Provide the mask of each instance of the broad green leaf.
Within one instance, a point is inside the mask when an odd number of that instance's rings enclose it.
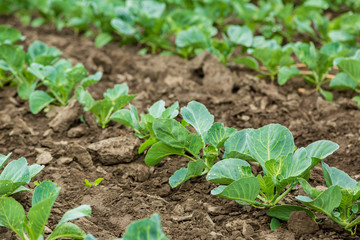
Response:
[[[207,144],[211,144],[216,147],[219,148],[223,146],[225,142],[231,135],[237,131],[236,129],[231,128],[227,128],[221,123],[214,123],[208,131],[206,136],[205,143]]]
[[[90,217],[91,213],[91,207],[88,205],[82,205],[78,207],[70,210],[65,213],[62,218],[59,222],[56,228],[61,224],[70,221],[75,220],[79,218],[87,216],[88,217]]]
[[[114,100],[121,96],[122,95],[127,95],[129,90],[128,86],[124,84],[116,84],[112,89],[108,89],[104,94],[104,98],[107,99]]]
[[[265,194],[267,199],[271,201],[273,199],[274,195],[275,185],[273,180],[271,176],[263,176],[260,174],[259,173],[256,177],[258,178],[261,190],[261,192]]]
[[[207,36],[202,32],[202,30],[197,27],[193,26],[195,27],[190,27],[189,29],[185,30],[182,31],[177,34],[175,42],[176,46],[181,48],[184,47],[200,47],[204,48],[207,46],[208,40]]]
[[[148,218],[133,222],[128,226],[126,231],[122,239],[123,240],[131,240],[135,239],[148,240],[169,240],[162,231],[161,226],[160,216],[158,214],[154,214],[151,218]]]
[[[287,81],[296,76],[299,75],[299,71],[297,67],[293,66],[287,67],[289,66],[283,66],[279,69],[278,78],[278,84],[280,85],[284,85]]]
[[[32,94],[35,90],[37,86],[37,82],[32,82],[34,83],[28,82],[22,82],[24,83],[20,83],[18,86],[17,92],[21,99],[26,100],[27,100],[30,98],[31,92]]]
[[[303,211],[307,213],[314,221],[316,218],[315,214],[309,210],[303,207],[294,205],[279,205],[277,206],[271,207],[266,213],[267,215],[284,221],[288,221],[291,213],[297,211]]]
[[[184,149],[176,148],[170,146],[162,142],[157,142],[149,149],[145,157],[145,163],[150,166],[154,166],[162,161],[166,156],[171,155],[180,155],[184,154]]]
[[[332,214],[335,208],[336,208],[340,205],[342,196],[340,189],[338,186],[332,186],[326,190],[319,195],[318,196],[318,197],[313,200],[308,197],[304,196],[297,196],[296,199],[303,203],[303,204],[309,208],[323,213],[329,216],[332,216]]]
[[[312,161],[306,149],[304,148],[300,148],[293,154],[289,154],[288,156],[284,158],[282,162],[281,169],[280,179],[284,179],[284,180],[289,178],[302,176],[309,168],[311,165]]]
[[[215,183],[222,184],[229,184],[233,182],[234,181],[241,179],[242,177],[240,170],[241,167],[246,166],[250,167],[249,163],[245,161],[240,159],[228,158],[229,159],[224,159],[218,162],[211,168],[206,177],[207,180]]]
[[[248,47],[249,47],[252,45],[253,39],[253,35],[251,31],[248,27],[244,26],[242,26],[230,25],[227,30],[227,34],[229,37],[230,41],[234,43],[234,44],[241,45]]]
[[[240,158],[244,160],[252,161],[254,160],[250,154],[249,151],[248,145],[248,141],[249,135],[248,136],[249,129],[244,129],[234,134],[225,141],[224,145],[225,151],[224,158]]]
[[[1,199],[0,197],[0,224],[3,226],[13,230],[15,233],[23,239],[25,239],[23,231],[23,227],[25,218],[25,212],[23,207],[15,199],[6,197],[2,197]]]
[[[308,170],[309,170],[316,166],[319,162],[336,151],[339,147],[339,145],[331,141],[327,140],[320,140],[313,143],[312,143],[305,148],[307,152],[309,157],[312,159],[312,163]]]
[[[116,111],[122,108],[131,102],[136,96],[137,95],[133,94],[131,95],[122,95],[118,97],[114,100],[113,101],[113,111]]]
[[[112,41],[112,39],[113,39],[111,34],[109,33],[104,32],[104,33],[99,34],[95,39],[95,46],[98,47],[102,47]]]
[[[358,84],[356,85],[360,85],[360,60],[350,59],[343,59],[338,65],[338,67],[350,77]]]
[[[52,66],[44,66],[38,63],[32,63],[28,69],[32,74],[38,78],[43,81],[46,79],[50,79],[53,83],[56,81],[57,74],[56,69]]]
[[[147,147],[148,149],[148,147],[153,145],[159,141],[155,138],[157,137],[151,137],[148,139],[140,145],[138,152],[140,154],[144,152]]]
[[[59,56],[63,53],[56,48],[54,47],[49,47],[45,44],[39,41],[35,41],[29,46],[28,51],[28,58],[29,56],[31,62],[34,62],[39,63],[43,65],[49,65],[55,61]]]
[[[32,178],[36,176],[44,167],[43,165],[34,164],[30,166],[29,165],[30,178]]]
[[[8,25],[1,25],[0,28],[0,44],[11,44],[21,40],[24,40],[25,38],[26,37],[22,36],[21,32],[14,28]]]
[[[3,70],[12,72],[13,74],[17,76],[22,70],[24,66],[25,62],[25,53],[23,49],[19,46],[16,46],[4,44],[0,46],[0,69],[4,69]]]
[[[102,77],[102,72],[96,72],[96,73],[87,77],[82,80],[81,81],[81,85],[84,89],[91,85],[95,84],[95,83],[99,82]]]
[[[334,167],[330,167],[324,162],[322,162],[322,167],[325,180],[328,187],[334,186],[338,186],[345,189],[351,188],[349,189],[355,189],[357,184],[357,181],[353,179],[346,173]]]
[[[192,161],[188,163],[187,168],[182,168],[176,171],[169,179],[169,183],[172,188],[174,188],[180,185],[188,180],[193,177],[196,177],[201,176],[205,166],[204,162],[201,160],[197,160],[196,162]]]
[[[351,34],[345,30],[333,30],[328,33],[328,35],[329,37],[332,42],[349,42],[356,41],[356,36],[352,34]]]
[[[65,222],[58,225],[51,234],[51,235],[46,238],[46,240],[53,240],[61,238],[62,240],[63,238],[70,239],[83,239],[86,235],[86,234],[81,228],[74,224],[70,222]]]
[[[248,146],[250,154],[261,166],[265,167],[265,162],[271,159],[275,159],[276,160],[282,156],[286,156],[290,153],[293,153],[295,146],[293,137],[290,131],[285,127],[279,124],[270,124],[261,128],[254,130],[248,132]]]
[[[270,224],[271,231],[272,229],[273,231],[279,228],[281,228],[281,223],[278,219],[274,218],[272,218]]]
[[[111,26],[121,35],[130,36],[136,33],[136,29],[132,25],[127,22],[124,21],[120,19],[115,18],[111,20]]]
[[[0,171],[2,168],[7,162],[9,160],[12,153],[7,154],[9,155],[4,155],[0,154]]]
[[[200,136],[191,133],[184,127],[180,123],[173,119],[155,119],[153,123],[153,129],[158,139],[168,145],[172,147],[180,149],[184,149],[189,152],[194,156],[198,155],[203,146],[203,143]]]
[[[137,115],[137,111],[135,108],[136,112],[126,109],[121,109],[112,114],[110,118],[111,118],[111,120],[115,121],[131,128],[139,130],[140,126],[140,124]]]
[[[68,86],[66,86],[67,91],[68,91],[67,93],[69,96],[73,88],[76,84],[81,82],[88,74],[88,73],[86,69],[82,64],[79,64],[74,67],[70,68],[70,70],[66,70],[66,77]],[[62,82],[61,79],[60,81]]]
[[[89,92],[86,90],[81,86],[80,86],[76,88],[75,94],[77,99],[80,104],[84,106],[84,111],[88,111],[94,106],[95,102],[95,101]]]
[[[165,110],[162,114],[162,118],[171,118],[171,119],[176,117],[179,113],[179,104],[180,103],[176,102],[175,103],[166,109]]]
[[[44,181],[39,185],[35,188],[32,201],[32,206],[28,213],[29,225],[32,230],[30,234],[33,239],[37,239],[43,232],[51,211],[53,205],[60,191],[60,187],[58,189],[54,183],[48,181]]]
[[[259,180],[255,177],[246,177],[233,182],[225,188],[223,189],[221,193],[217,194],[217,196],[218,196],[229,199],[245,201],[251,203],[253,203],[257,197],[260,192],[260,187]]]
[[[188,103],[187,107],[183,107],[181,110],[181,114],[186,122],[193,126],[197,132],[202,138],[204,143],[204,141],[206,137],[207,132],[211,127],[214,121],[214,117],[207,109],[204,104],[194,101],[192,101]]]
[[[333,94],[331,92],[324,90],[320,88],[320,90],[319,90],[321,95],[326,99],[324,100],[331,102],[333,99]]]
[[[37,90],[33,92],[32,92],[29,99],[29,103],[30,109],[33,114],[37,114],[38,113],[44,108],[55,100],[54,98],[53,98],[47,93],[41,90]]]
[[[331,80],[329,86],[332,89],[338,89],[343,90],[350,89],[354,90],[356,87],[357,86],[355,81],[345,73],[344,72],[340,72],[332,79]]]
[[[259,65],[256,59],[252,57],[241,57],[237,58],[233,61],[236,63],[244,65],[247,67],[248,67],[256,71],[259,71]]]
[[[10,180],[16,183],[17,182],[22,182],[29,183],[30,181],[30,173],[26,159],[22,157],[9,163],[4,169],[0,175],[0,180]]]
[[[17,181],[15,182],[11,180],[6,179],[2,179],[1,181],[0,179],[0,197],[7,196],[14,194],[14,193],[17,189],[23,185],[27,184],[25,181],[21,182],[22,181]]]
[[[148,110],[151,115],[155,118],[161,118],[162,115],[165,110],[165,101],[161,100],[158,101],[151,106]]]

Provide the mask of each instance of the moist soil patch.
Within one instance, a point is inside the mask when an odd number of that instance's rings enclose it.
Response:
[[[64,212],[81,204],[90,204],[93,210],[92,217],[78,220],[78,225],[99,239],[109,240],[122,236],[128,224],[135,220],[150,216],[156,212],[160,214],[164,231],[170,239],[343,239],[357,239],[359,235],[353,236],[330,222],[324,216],[319,215],[320,224],[315,226],[302,215],[292,217],[289,223],[283,223],[282,228],[275,231],[269,229],[270,219],[262,209],[239,205],[233,201],[211,196],[210,191],[216,186],[202,177],[192,179],[176,189],[171,189],[167,180],[178,169],[187,165],[187,160],[179,157],[169,157],[154,168],[144,165],[144,155],[137,155],[137,149],[141,143],[128,128],[115,123],[104,129],[98,128],[91,115],[84,114],[85,124],[80,119],[82,107],[75,103],[65,108],[54,107],[47,113],[31,114],[28,105],[17,96],[15,89],[6,87],[0,90],[0,153],[5,154],[13,151],[12,160],[24,155],[30,163],[40,162],[47,165],[35,180],[53,180],[62,189],[53,209],[46,231],[53,228],[60,219]],[[189,61],[173,56],[137,55],[138,47],[123,47],[113,44],[100,48],[95,47],[92,40],[79,36],[68,30],[57,32],[53,26],[34,28],[22,25],[13,16],[1,16],[0,24],[9,24],[19,29],[27,37],[23,44],[25,50],[32,41],[40,40],[63,51],[63,57],[71,59],[73,63],[82,62],[91,74],[101,70],[105,74],[100,82],[90,87],[90,91],[97,99],[102,97],[103,92],[117,83],[127,83],[131,93],[139,94],[132,103],[143,113],[153,102],[163,99],[169,105],[178,100],[182,107],[193,99],[206,105],[217,121],[238,129],[257,128],[272,123],[279,123],[289,128],[294,136],[297,147],[304,147],[317,140],[327,139],[340,144],[340,149],[326,160],[328,164],[345,171],[356,180],[360,181],[360,136],[359,125],[360,113],[348,92],[336,92],[334,101],[330,103],[324,100],[300,79],[296,79],[281,87],[263,79],[256,78],[256,73],[237,66],[225,67],[209,54],[205,53]],[[316,166],[309,181],[313,186],[325,185],[320,167]],[[31,203],[31,193],[22,193],[14,196],[28,209]],[[99,186],[90,188],[84,186],[84,178],[93,181],[101,176],[105,179]],[[297,186],[282,203],[296,202],[294,196],[305,193]],[[0,239],[17,239],[10,231],[0,228]]]

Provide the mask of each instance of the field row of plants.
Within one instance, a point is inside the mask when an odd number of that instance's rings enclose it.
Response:
[[[273,218],[270,228],[275,229],[281,225],[281,221],[287,221],[292,211],[304,211],[316,221],[315,215],[311,210],[321,212],[353,234],[360,220],[357,214],[359,210],[360,184],[343,171],[329,166],[323,160],[339,148],[337,144],[327,140],[317,141],[305,147],[296,147],[293,136],[287,128],[278,124],[271,124],[258,129],[245,129],[241,130],[225,127],[222,123],[214,122],[214,117],[203,104],[193,101],[180,108],[178,101],[166,108],[166,103],[162,100],[156,102],[148,109],[148,113],[139,114],[137,109],[129,103],[137,95],[128,95],[129,89],[126,85],[118,84],[104,93],[104,99],[95,101],[86,88],[92,84],[96,84],[101,79],[102,73],[97,73],[89,76],[87,71],[81,63],[74,66],[68,60],[60,58],[61,52],[38,41],[31,44],[26,51],[15,43],[24,38],[18,30],[8,26],[1,26],[0,31],[0,79],[3,84],[17,87],[18,94],[22,99],[29,100],[30,111],[37,113],[54,105],[66,105],[75,99],[84,106],[84,111],[91,111],[95,116],[100,127],[105,128],[111,120],[118,122],[133,129],[136,136],[144,140],[138,151],[140,155],[145,152],[145,163],[151,166],[158,165],[166,156],[178,155],[189,159],[188,167],[177,170],[169,179],[170,187],[175,188],[194,177],[205,176],[207,180],[220,185],[210,192],[216,196],[234,200],[241,205],[250,205],[257,208],[266,208],[269,216]],[[29,166],[24,157],[9,163],[2,172],[0,176],[1,195],[0,224],[11,229],[22,239],[43,240],[44,229],[52,207],[61,189],[54,183],[47,181],[38,184],[33,195],[32,205],[26,218],[24,208],[9,195],[27,190],[24,186],[44,168],[38,164]],[[69,221],[90,215],[91,210],[88,205],[83,205],[67,212],[47,239],[55,239],[63,237],[79,239],[94,239],[92,235],[87,235],[77,226]],[[144,239],[167,239],[160,228],[159,216],[155,215],[150,219],[146,219],[131,225],[123,238],[132,240],[134,235],[153,234],[156,238],[140,238]],[[308,183],[311,169],[321,162],[327,189],[322,191],[312,187]],[[294,205],[285,205],[280,202],[296,185],[300,185],[308,196],[297,196]],[[258,164],[263,173],[254,175],[250,162]],[[3,167],[10,158],[10,154],[0,158],[0,166]],[[121,108],[129,104],[128,110]]]
[[[16,12],[22,21],[33,26],[40,26],[46,23],[54,23],[59,30],[66,27],[95,38],[95,44],[100,47],[110,42],[119,42],[123,44],[141,44],[144,48],[139,51],[145,55],[149,50],[153,53],[168,54],[175,54],[188,58],[198,55],[207,50],[217,56],[219,60],[225,64],[236,63],[244,65],[258,72],[260,76],[268,78],[282,85],[292,78],[299,76],[314,87],[328,102],[333,99],[332,89],[351,90],[360,93],[360,80],[359,75],[360,57],[357,38],[360,34],[360,16],[357,12],[360,8],[359,2],[355,0],[339,0],[335,1],[325,0],[304,0],[295,2],[283,0],[258,1],[202,0],[197,1],[167,0],[150,0],[144,1],[122,0],[115,1],[81,0],[53,1],[55,0],[28,0],[24,1],[4,1],[2,8],[4,13]],[[360,105],[360,97],[356,96],[352,99]],[[331,70],[340,71],[336,76],[330,74]],[[339,13],[334,15],[331,11]]]

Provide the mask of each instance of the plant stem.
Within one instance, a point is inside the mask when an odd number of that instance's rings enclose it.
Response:
[[[285,197],[285,195],[286,195],[292,190],[293,186],[290,186],[287,190],[278,197],[276,199],[273,203],[273,205],[276,205],[281,199]]]
[[[195,162],[197,161],[197,160],[185,154],[180,154],[180,156],[183,156]]]

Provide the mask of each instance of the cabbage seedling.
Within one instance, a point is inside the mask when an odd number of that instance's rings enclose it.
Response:
[[[48,220],[52,207],[60,192],[60,188],[53,183],[48,181],[45,181],[35,188],[32,200],[32,205],[26,217],[25,211],[22,205],[12,198],[10,197],[1,197],[0,200],[0,225],[14,231],[18,237],[19,237],[23,240],[35,240],[44,239],[44,230]],[[53,240],[61,238],[84,239],[86,236],[85,232],[79,227],[69,221],[77,219],[86,216],[90,216],[91,212],[91,209],[89,205],[82,205],[66,212],[53,231],[45,240]]]
[[[326,184],[328,188],[325,190],[319,190],[311,187],[309,183],[304,179],[299,179],[299,181],[304,190],[311,198],[304,196],[297,196],[296,199],[309,208],[313,210],[321,212],[353,234],[355,234],[357,225],[360,223],[360,216],[356,217],[360,206],[360,183],[351,178],[348,174],[334,167],[330,167],[324,162],[322,162],[322,168]]]
[[[129,89],[127,85],[121,84],[116,84],[113,89],[108,89],[104,94],[104,100],[95,101],[87,90],[85,90],[83,86],[79,86],[76,91],[76,96],[79,102],[84,106],[84,110],[92,112],[95,116],[97,120],[100,124],[102,128],[105,128],[110,121],[113,113],[119,110],[128,104],[132,100],[137,96],[133,94],[129,95],[128,94]]]
[[[29,184],[30,180],[38,174],[38,173],[45,167],[37,164],[30,165],[29,167],[26,159],[22,157],[16,160],[11,161],[3,170],[0,175],[0,197],[8,196],[20,192],[26,191],[30,190],[23,186],[24,185]],[[11,153],[5,156],[0,154],[0,171],[10,158],[11,154]]]
[[[113,120],[131,128],[135,131],[135,135],[142,139],[147,139],[140,147],[138,151],[139,155],[146,150],[145,149],[151,146],[159,141],[156,136],[153,129],[153,123],[155,119],[173,119],[178,115],[179,111],[179,105],[177,101],[171,106],[169,108],[165,108],[165,103],[163,100],[159,100],[151,106],[148,110],[149,114],[141,114],[139,120],[138,112],[135,106],[129,104],[129,109],[122,109],[116,112],[111,116],[111,120]]]
[[[306,211],[303,207],[288,205],[273,207],[290,192],[292,188],[296,186],[299,178],[303,178],[308,179],[310,175],[310,170],[315,167],[318,163],[338,149],[338,145],[330,141],[322,140],[313,143],[304,148],[300,148],[295,151],[295,146],[293,137],[290,131],[285,127],[278,124],[271,124],[258,129],[246,129],[238,132],[229,138],[225,143],[225,159],[215,164],[207,175],[208,180],[222,185],[212,190],[211,194],[225,198],[236,200],[239,204],[246,205],[250,205],[261,208],[272,207],[268,212],[268,215],[284,220],[288,220],[289,216],[292,211]],[[248,161],[255,161],[262,167],[263,173],[255,176],[252,172]],[[314,216],[308,209],[307,211],[313,218]]]

